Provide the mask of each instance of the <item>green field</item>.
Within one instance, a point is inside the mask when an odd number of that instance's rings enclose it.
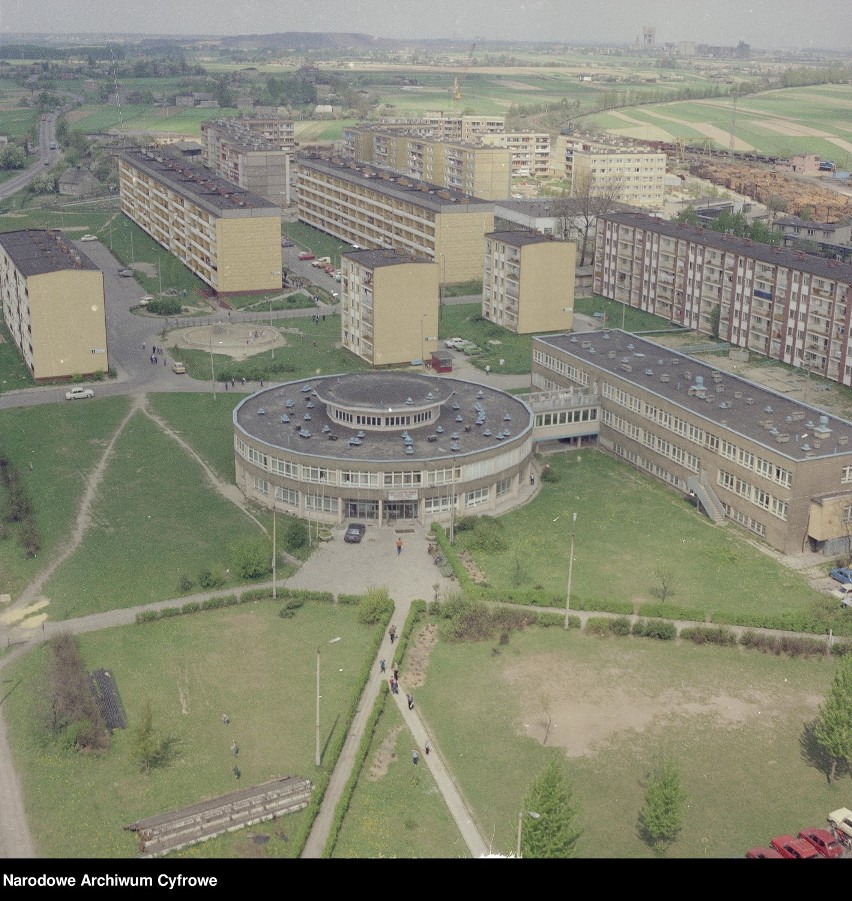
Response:
[[[118,133],[128,133],[165,132],[200,137],[200,124],[208,119],[238,115],[238,110],[231,108],[160,107],[144,104],[129,104],[121,106],[108,106],[101,104],[85,104],[76,111],[71,124],[72,129],[90,134],[110,131]]]

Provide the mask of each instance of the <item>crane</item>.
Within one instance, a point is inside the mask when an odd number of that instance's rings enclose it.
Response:
[[[463,97],[461,89],[470,68],[473,62],[474,53],[476,46],[475,42],[470,47],[464,69],[460,77],[455,75],[451,93],[454,103],[459,102]]]

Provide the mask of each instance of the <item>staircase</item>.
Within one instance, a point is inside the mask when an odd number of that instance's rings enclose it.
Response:
[[[690,492],[696,498],[696,503],[713,522],[718,525],[724,523],[726,517],[721,503],[706,480],[706,474],[702,472],[700,477],[692,476],[687,481],[687,486]]]

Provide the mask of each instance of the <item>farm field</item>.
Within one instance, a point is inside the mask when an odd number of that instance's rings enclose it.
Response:
[[[833,159],[845,169],[852,147],[852,128],[849,124],[849,111],[852,106],[852,85],[815,85],[806,87],[774,90],[738,98],[735,130],[740,149],[783,158],[802,152],[815,152],[823,158]],[[582,127],[598,128],[641,139],[671,141],[679,137],[694,143],[711,142],[715,147],[728,147],[733,113],[732,100],[724,98],[636,106],[582,117]]]

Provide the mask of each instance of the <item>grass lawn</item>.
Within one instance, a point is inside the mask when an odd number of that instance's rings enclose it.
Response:
[[[801,611],[826,602],[826,597],[810,588],[802,575],[785,568],[744,541],[744,532],[731,525],[722,528],[714,526],[685,500],[652,478],[593,449],[555,454],[542,458],[560,478],[557,483],[541,482],[542,490],[531,503],[500,518],[509,550],[473,551],[474,557],[493,587],[506,589],[539,587],[560,597],[565,596],[573,512],[577,513],[571,602],[590,610],[603,600],[631,601],[636,607],[656,601],[652,591],[660,586],[659,572],[667,572],[673,589],[666,603],[710,613],[757,614],[768,609],[779,615]],[[458,543],[464,547],[468,537],[457,530]]]
[[[41,539],[41,549],[35,558],[25,558],[12,533],[12,538],[0,542],[0,585],[15,598],[68,539],[74,524],[88,475],[101,456],[111,435],[129,408],[129,399],[122,397],[97,399],[81,403],[39,405],[0,411],[0,448],[21,475],[36,512],[37,524]]]
[[[848,784],[828,786],[824,770],[812,763],[801,744],[804,724],[812,720],[833,675],[833,663],[825,659],[799,660],[747,651],[634,638],[598,639],[571,630],[534,628],[511,635],[508,645],[486,642],[448,645],[439,641],[431,652],[425,683],[416,690],[418,708],[473,811],[481,833],[492,841],[495,853],[514,854],[519,809],[532,781],[552,754],[563,756],[581,809],[580,857],[650,858],[654,856],[637,834],[637,820],[644,798],[643,780],[655,762],[668,755],[676,762],[688,798],[682,832],[667,857],[742,857],[749,847],[767,843],[772,836],[825,823],[826,814],[846,800]],[[547,745],[543,745],[544,719],[552,719]]]
[[[423,759],[423,748],[417,748],[422,760],[417,766],[413,765],[411,753],[416,747],[397,707],[388,697],[357,785],[332,854],[333,858],[468,858],[470,854]]]
[[[117,442],[92,510],[93,522],[77,552],[61,566],[45,586],[45,594],[51,601],[48,613],[53,621],[180,596],[179,579],[184,574],[195,581],[201,569],[234,573],[235,552],[243,542],[269,541],[251,520],[215,492],[198,464],[142,414],[136,413]],[[233,575],[226,580],[233,585]]]
[[[284,221],[282,225],[282,234],[287,235],[295,244],[299,250],[308,249],[314,253],[316,257],[328,256],[336,268],[340,268],[340,254],[353,249],[349,244],[345,242],[302,222],[294,221]]]
[[[34,381],[17,347],[13,342],[11,335],[4,321],[0,318],[0,393],[34,386]]]
[[[612,328],[624,328],[627,332],[640,333],[664,329],[669,331],[672,327],[666,319],[641,310],[636,309],[616,301],[607,299],[598,295],[592,297],[576,299],[574,306],[575,313],[593,316],[597,313],[603,313],[605,318],[600,318],[600,325]]]
[[[315,648],[334,634],[344,638],[322,656],[321,740],[326,747],[342,727],[342,718],[361,682],[353,679],[364,664],[364,653],[371,640],[370,631],[356,622],[354,607],[306,603],[292,619],[280,618],[281,602],[265,602],[180,617],[141,626],[129,626],[80,636],[81,650],[88,669],[106,668],[113,677],[125,708],[129,729],[114,731],[111,750],[102,755],[79,755],[59,747],[45,733],[47,651],[42,645],[2,674],[12,688],[3,705],[15,762],[22,779],[28,819],[39,857],[133,857],[138,853],[135,834],[122,830],[126,823],[281,776],[294,775],[315,779]],[[231,857],[244,856],[291,857],[289,837],[298,829],[304,815],[300,812],[187,849],[183,856]],[[143,776],[133,760],[131,732],[146,701],[151,702],[156,733],[177,739],[177,755],[172,764]],[[270,835],[270,842],[261,846],[252,844],[250,834]],[[243,775],[237,783],[231,769],[237,762]],[[240,753],[235,761],[229,747],[236,740]],[[222,724],[221,713],[228,712],[230,726]]]

